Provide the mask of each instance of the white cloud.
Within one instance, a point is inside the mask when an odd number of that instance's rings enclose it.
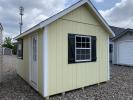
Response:
[[[48,18],[48,17],[42,14],[38,15],[40,16],[36,16],[32,22],[26,23],[30,26],[28,26],[25,28],[26,30],[37,24],[37,21],[39,23],[40,22]]]
[[[104,11],[100,10],[100,12],[109,24],[112,25],[116,26],[129,28],[133,28],[133,16],[132,18],[133,14],[133,9],[132,11],[133,7],[133,0],[121,0],[121,2],[115,4],[115,6],[110,9]]]
[[[23,31],[24,31],[29,28],[33,26],[41,21],[42,21],[56,13],[64,9],[65,7],[65,5],[68,0],[38,0],[40,1],[32,0],[0,0],[0,21],[2,24],[4,28],[4,33],[5,33],[4,37],[6,36],[10,36],[10,35],[14,37],[15,36],[18,34],[19,34],[19,23],[20,19],[19,12],[19,6],[21,5],[23,6],[25,10],[24,9],[23,24]]]
[[[99,3],[104,2],[104,0],[94,0]]]

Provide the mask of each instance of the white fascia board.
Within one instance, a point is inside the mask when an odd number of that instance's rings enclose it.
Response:
[[[114,38],[115,36],[115,35],[113,31],[111,29],[107,23],[103,18],[101,15],[96,9],[93,5],[89,0],[87,0],[87,2],[89,6],[90,8],[91,6],[91,8],[95,13],[104,25],[112,35]]]
[[[50,18],[43,23],[43,22],[39,25],[42,27],[43,27],[53,22],[63,16],[77,8],[86,3],[90,6],[88,7],[92,7],[91,8],[102,22],[104,25],[112,35],[114,38],[115,34],[114,33],[110,28],[107,23],[100,14],[89,0],[83,0],[79,2],[65,10],[64,10],[61,12]]]
[[[51,23],[65,15],[77,8],[86,3],[87,3],[88,0],[81,0],[83,1],[78,2],[72,6],[60,12],[46,20],[44,21],[46,22],[43,22],[39,25],[42,27],[43,27]]]
[[[36,30],[40,28],[40,24],[38,24],[35,26],[23,33],[14,38],[16,40],[22,37],[27,35]]]
[[[40,28],[42,28],[53,22],[66,14],[77,8],[87,2],[89,0],[84,0],[77,2],[77,3],[70,7],[58,13],[53,16],[38,24],[32,28],[28,30],[22,34],[21,34],[18,36],[13,39],[18,39],[26,35],[27,35],[32,32]]]
[[[36,30],[40,28],[42,28],[48,25],[58,19],[70,12],[84,4],[88,4],[89,8],[90,6],[91,8],[99,19],[111,34],[113,36],[115,36],[114,32],[112,31],[106,22],[100,14],[96,9],[91,2],[92,1],[86,0],[82,0],[80,1],[68,8],[58,13],[53,16],[38,24],[32,28],[20,35],[15,38],[16,39],[20,38]]]

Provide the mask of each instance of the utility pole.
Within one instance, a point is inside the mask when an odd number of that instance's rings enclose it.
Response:
[[[24,14],[24,7],[22,6],[19,7],[20,15],[21,19],[20,20],[20,24],[19,22],[20,26],[20,35],[22,32],[22,28],[23,22],[22,17]]]

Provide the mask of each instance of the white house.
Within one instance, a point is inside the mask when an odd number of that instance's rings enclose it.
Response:
[[[128,29],[116,27],[111,26],[111,28],[114,32],[116,36],[115,37],[110,39],[110,51],[111,57],[109,58],[112,58],[112,62],[113,64],[124,65],[133,66],[133,29],[126,28]]]

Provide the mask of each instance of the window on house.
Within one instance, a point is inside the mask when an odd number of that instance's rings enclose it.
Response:
[[[96,36],[92,36],[80,35],[72,34],[68,34],[68,62],[69,64],[73,63],[88,62],[92,62],[96,61]]]
[[[36,61],[37,59],[37,41],[36,37],[33,37],[33,41],[32,39],[33,43],[33,60]]]
[[[23,59],[23,40],[19,40],[18,42],[17,51],[17,55],[19,59]]]
[[[113,51],[113,44],[110,44],[110,48],[109,49],[111,54]]]
[[[76,35],[75,38],[76,36],[75,43],[75,60],[76,62],[83,61],[90,61],[91,59],[91,37],[89,36],[82,36]]]

